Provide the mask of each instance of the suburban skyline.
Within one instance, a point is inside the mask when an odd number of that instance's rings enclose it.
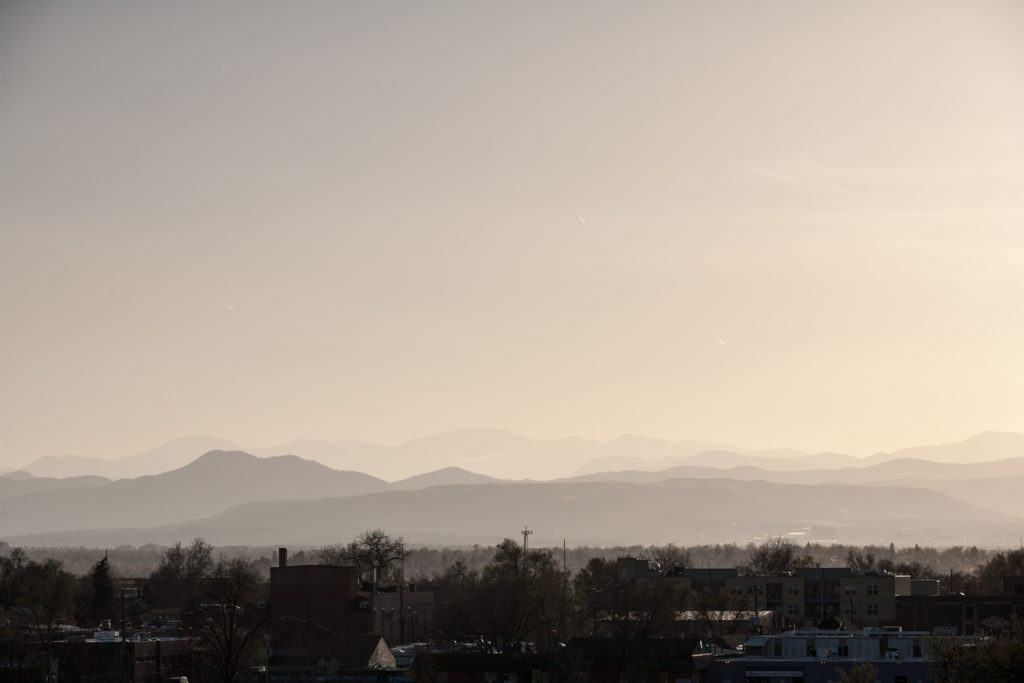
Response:
[[[782,6],[710,3],[516,5],[261,4],[6,3],[0,10],[0,309],[5,313],[0,358],[0,465],[16,467],[42,455],[125,456],[195,433],[266,446],[303,438],[391,443],[460,428],[491,427],[547,440],[573,436],[604,441],[626,434],[858,455],[960,440],[988,430],[1024,431],[1024,4],[1008,2],[822,5],[805,1]]]

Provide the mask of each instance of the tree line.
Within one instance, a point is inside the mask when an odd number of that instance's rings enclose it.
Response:
[[[916,578],[939,579],[944,589],[967,593],[998,592],[1002,576],[1021,571],[1018,551],[985,549],[975,546],[929,547],[917,545],[897,548],[893,544],[860,546],[839,544],[799,543],[783,538],[795,558],[809,566],[877,569],[909,574]],[[706,567],[750,567],[764,547],[779,539],[769,539],[759,544],[714,544],[679,546],[674,544],[597,547],[587,546],[549,548],[556,561],[572,572],[580,571],[593,558],[614,559],[625,556],[650,558],[665,566]],[[111,569],[118,577],[147,577],[161,565],[169,548],[148,544],[137,548],[128,546],[106,549],[76,547],[15,549],[23,561],[58,562],[61,568],[76,577],[89,576],[99,556],[106,556]],[[403,544],[404,576],[409,580],[422,582],[443,575],[453,563],[460,562],[472,570],[479,571],[493,559],[496,546],[481,545],[433,548]],[[264,576],[269,576],[269,568],[277,563],[277,547],[223,546],[216,550],[223,559],[243,559]],[[326,552],[337,558],[344,557],[357,566],[366,563],[353,552],[352,541],[320,547],[295,548],[291,554],[293,564],[317,564]],[[0,557],[8,557],[14,549],[0,541]]]
[[[107,553],[94,562],[88,574],[75,577],[58,559],[31,560],[23,549],[13,548],[0,557],[0,654],[11,680],[35,680],[33,655],[40,642],[54,642],[55,630],[69,624],[88,630],[119,630],[123,618],[127,624],[138,623],[144,610],[154,606],[177,608],[188,621],[182,625],[194,641],[190,666],[197,680],[233,681],[254,662],[261,639],[260,630],[267,618],[265,574],[251,561],[239,557],[214,559],[214,547],[197,537],[187,546],[178,543],[164,550],[158,564],[148,578],[143,600],[127,606],[115,587],[116,575]],[[66,660],[57,668],[73,678],[76,672],[89,673],[65,651]]]
[[[917,545],[898,548],[893,545],[857,545],[800,543],[784,537],[767,539],[758,544],[714,544],[683,546],[672,544],[639,546],[548,548],[555,560],[573,573],[585,568],[593,558],[612,560],[622,557],[639,557],[657,561],[662,567],[709,568],[738,568],[747,573],[770,574],[799,567],[846,567],[862,570],[874,569],[909,575],[916,579],[933,579],[941,581],[945,590],[968,593],[996,593],[1002,589],[1002,577],[1008,575],[1024,575],[1024,549],[998,550],[959,545],[946,548],[936,548]],[[441,576],[454,562],[461,562],[472,570],[480,571],[493,557],[494,547],[474,546],[470,548],[416,548],[409,550],[406,560],[406,575],[422,580]]]
[[[568,548],[526,548],[510,537],[495,546],[437,550],[409,549],[403,539],[379,529],[364,532],[351,541],[300,552],[309,563],[356,566],[366,591],[378,591],[413,580],[436,594],[434,631],[439,638],[461,641],[470,639],[476,647],[495,653],[528,641],[535,648],[552,647],[574,636],[608,635],[624,642],[672,634],[679,610],[691,611],[709,634],[728,632],[754,613],[751,597],[706,589],[695,591],[674,581],[640,581],[619,574],[616,558],[592,552],[583,565],[570,569]],[[214,555],[215,548],[200,537],[187,544],[177,543],[164,549],[145,583],[143,602],[127,615],[130,622],[149,606],[176,606],[191,617],[185,628],[202,647],[195,648],[195,672],[212,679],[230,681],[259,658],[267,623],[267,576],[262,563],[243,556]],[[117,625],[119,601],[115,587],[118,571],[107,552],[95,559],[87,572],[76,577],[57,558],[32,559],[24,549],[8,548],[0,557],[0,642],[4,642],[6,662],[29,654],[28,642],[66,623],[95,628]],[[778,537],[742,550],[717,546],[714,552],[728,554],[745,574],[770,574],[820,564],[812,547]],[[845,567],[906,572],[923,579],[938,573],[922,561],[930,549],[902,553],[891,547],[843,548]],[[1003,575],[1024,575],[1024,549],[987,553],[986,560],[960,580],[982,592],[1000,592]],[[670,578],[673,569],[696,566],[702,548],[668,545],[629,549],[625,554],[658,563]],[[970,653],[951,646],[942,660],[951,672],[971,667]],[[424,575],[425,559],[440,554],[449,562],[439,571]],[[980,558],[983,551],[960,549],[959,554]],[[736,619],[736,624],[721,623],[723,619]]]

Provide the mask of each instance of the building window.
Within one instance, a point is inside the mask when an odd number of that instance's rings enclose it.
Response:
[[[879,590],[878,585],[874,584],[866,585],[866,594],[870,596],[875,596],[879,595]]]
[[[871,615],[879,615],[879,607],[877,603],[870,603],[866,605],[866,614]]]
[[[856,595],[856,585],[844,585],[844,591],[846,595]]]
[[[787,591],[789,595],[800,595],[800,590],[798,585],[791,584],[787,586]]]
[[[800,606],[796,604],[791,604],[787,606],[786,611],[787,615],[794,616],[799,616],[800,612]]]

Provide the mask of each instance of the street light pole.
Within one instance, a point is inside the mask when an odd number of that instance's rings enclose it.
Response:
[[[404,549],[401,555],[400,584],[400,638],[401,644],[405,644],[405,622],[404,599],[404,566],[405,554]]]
[[[126,632],[125,590],[121,589],[120,593],[121,603],[121,656],[122,681],[125,679],[127,672],[127,667],[125,666],[126,648],[125,640]]]

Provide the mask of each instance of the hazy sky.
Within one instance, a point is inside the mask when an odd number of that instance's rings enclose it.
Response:
[[[140,451],[174,437],[203,433],[261,446],[302,437],[393,442],[459,427],[499,427],[529,436],[611,438],[625,432],[858,454],[958,439],[986,429],[1024,430],[1024,3],[1018,2],[810,2],[296,2],[5,2],[0,15],[0,465],[17,466],[46,453],[114,457]]]

